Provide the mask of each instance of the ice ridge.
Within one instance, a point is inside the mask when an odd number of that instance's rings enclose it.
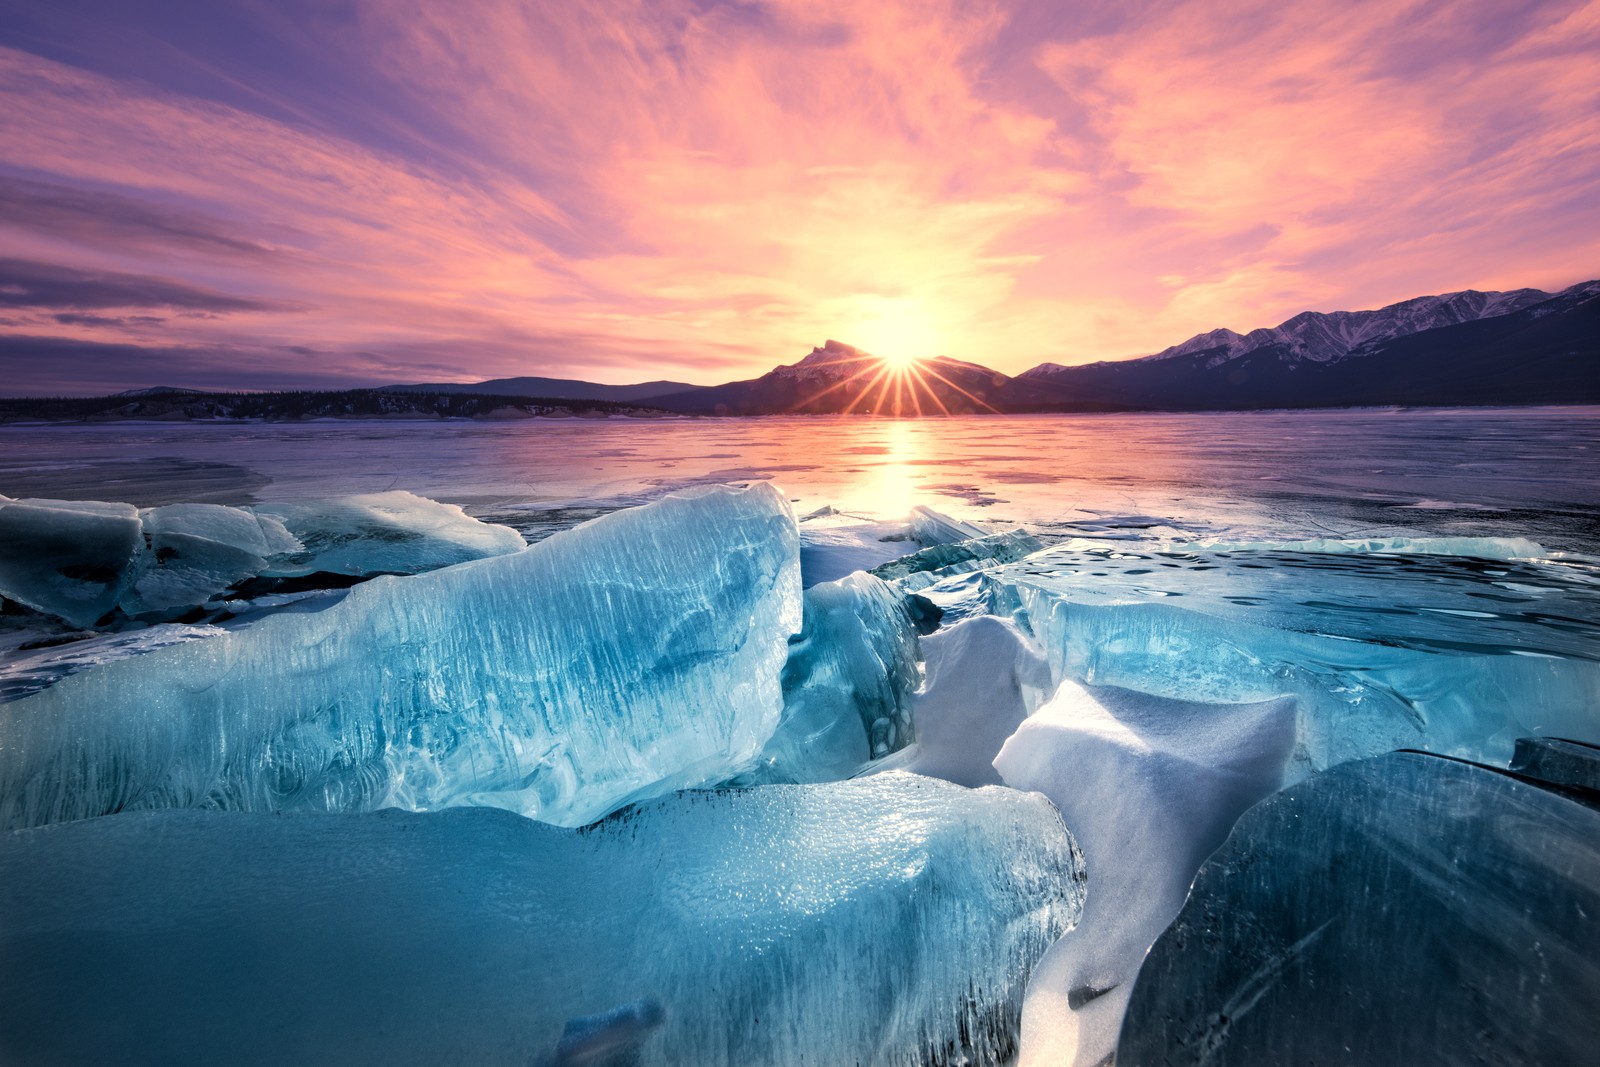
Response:
[[[748,489],[702,488],[606,516],[523,550],[414,577],[373,579],[319,614],[278,614],[241,630],[155,650],[70,676],[43,692],[0,706],[0,826],[20,827],[141,808],[200,806],[254,811],[428,809],[470,804],[504,806],[533,817],[569,825],[586,824],[634,798],[722,778],[755,756],[778,723],[787,639],[800,625],[798,546],[793,515],[777,490],[760,483]]]

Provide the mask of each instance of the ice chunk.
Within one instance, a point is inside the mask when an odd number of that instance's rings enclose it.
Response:
[[[887,580],[902,579],[908,576],[927,574],[933,580],[950,575],[975,571],[998,564],[1014,562],[1041,550],[1041,543],[1025,531],[1018,529],[962,541],[938,544],[879,566],[872,572]]]
[[[918,638],[902,595],[882,580],[860,571],[838,581],[816,585],[805,591],[803,631],[792,642],[783,674],[784,707],[782,721],[753,770],[738,779],[742,782],[816,782],[846,777],[869,758],[885,756],[911,740],[910,696],[920,682]]]
[[[990,616],[979,616],[962,621],[921,640],[926,666],[926,683],[911,703],[915,743],[874,765],[875,770],[902,769],[973,787],[1002,781],[992,764],[1003,743],[1050,694],[1051,676],[1046,660],[1011,621]]]
[[[981,615],[995,615],[1010,619],[1024,629],[1028,629],[1027,616],[1014,587],[997,581],[986,571],[979,570],[941,578],[927,573],[912,574],[896,582],[900,588],[923,598],[938,610],[941,624],[948,625]]]
[[[310,502],[261,504],[252,509],[259,515],[276,519],[305,546],[303,552],[274,562],[263,574],[277,577],[305,575],[320,571],[345,574],[418,573],[462,562],[516,552],[526,546],[521,535],[509,527],[485,523],[466,515],[459,506],[436,502],[401,490]]]
[[[650,998],[641,998],[605,1012],[590,1016],[581,1016],[567,1021],[549,1067],[579,1067],[605,1060],[628,1051],[636,1051],[650,1033],[665,1021],[665,1013],[658,1001]]]
[[[133,566],[145,548],[138,511],[128,504],[40,499],[8,500],[0,504],[0,596],[81,627],[91,626],[114,607],[133,575]]]
[[[1028,621],[1059,676],[1182,698],[1243,702],[1291,693],[1301,703],[1301,742],[1295,775],[1406,746],[1500,764],[1510,758],[1516,737],[1542,733],[1600,742],[1600,722],[1591,711],[1599,687],[1600,591],[1582,571],[1559,564],[1418,556],[1281,552],[1181,553],[1061,547],[995,571],[996,580],[1013,587],[1027,610]]]
[[[374,578],[319,614],[277,614],[244,629],[122,660],[68,677],[44,692],[0,706],[0,825],[22,826],[138,808],[202,805],[251,810],[413,808],[495,803],[550,821],[581,825],[635,797],[724,777],[757,754],[777,724],[781,705],[779,675],[800,616],[796,533],[789,506],[769,484],[744,489],[702,488],[607,516],[519,552],[408,578]]]
[[[141,572],[121,600],[122,609],[132,617],[143,614],[180,612],[204,603],[239,582],[257,575],[274,559],[302,552],[305,547],[273,516],[221,505],[192,503],[158,507],[141,512],[142,527],[150,549]]]
[[[1422,753],[1397,753],[1343,765],[1302,783],[1252,808],[1201,871],[1183,913],[1155,945],[1141,970],[1122,1031],[1118,1065],[1247,1065],[1500,1064],[1509,1067],[1591,1063],[1600,1044],[1600,961],[1600,810],[1500,772]]]
[[[563,830],[492,810],[319,816],[177,811],[131,813],[11,834],[0,840],[0,878],[7,916],[0,928],[0,1059],[8,1063],[494,1065],[602,1062],[619,1048],[641,1067],[960,1063],[998,1066],[1014,1054],[1020,998],[1032,963],[1078,916],[1082,863],[1058,815],[1043,798],[998,788],[973,791],[905,774],[856,782],[678,794],[642,804],[582,831]]]
[[[951,543],[988,536],[991,531],[983,526],[953,518],[926,506],[919,505],[912,509],[910,531],[913,538],[925,547]]]
[[[1133,980],[1147,948],[1179,912],[1196,869],[1223,841],[1241,812],[1279,787],[1296,737],[1295,709],[1291,699],[1242,704],[1215,704],[1167,699],[1110,687],[1086,687],[1067,680],[1055,696],[1008,739],[993,764],[1008,786],[1042,792],[1054,802],[1083,848],[1088,876],[1084,923],[1049,952],[1034,975],[1024,1007],[1021,1065],[1092,1067],[1110,1058]]]
[[[1556,738],[1518,738],[1509,770],[1557,786],[1591,790],[1600,793],[1600,747]]]

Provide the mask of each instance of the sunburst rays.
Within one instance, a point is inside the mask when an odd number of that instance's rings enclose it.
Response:
[[[790,410],[797,412],[834,393],[861,382],[841,413],[850,415],[861,408],[864,413],[905,417],[949,416],[953,414],[929,379],[934,379],[985,411],[1001,414],[997,408],[926,363],[917,361],[895,361],[865,355],[838,361],[845,365],[864,364],[836,382],[796,403]],[[924,406],[924,394],[930,405]]]

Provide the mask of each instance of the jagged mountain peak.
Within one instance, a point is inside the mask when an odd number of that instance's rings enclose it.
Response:
[[[820,364],[868,360],[874,358],[870,353],[851,345],[829,338],[822,346],[813,348],[811,352],[791,366],[815,366]]]

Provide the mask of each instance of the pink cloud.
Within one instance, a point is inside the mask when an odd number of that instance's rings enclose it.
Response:
[[[521,373],[713,381],[759,372],[830,336],[884,346],[926,346],[1016,372],[1041,360],[1080,361],[1154,351],[1208,328],[1266,326],[1305,308],[1360,307],[1457,287],[1561,286],[1596,273],[1600,235],[1582,223],[1600,168],[1597,4],[1552,2],[1506,14],[1487,3],[1185,3],[1069,14],[996,3],[493,3],[468,18],[416,1],[360,5],[357,18],[300,41],[310,65],[359,65],[367,127],[331,110],[338,102],[285,81],[230,102],[14,49],[0,50],[0,132],[21,205],[0,220],[9,255],[81,269],[155,275],[256,303],[203,319],[130,309],[57,323],[59,335],[87,342],[315,349],[328,368],[392,378],[453,361],[463,379]],[[0,329],[33,333],[47,308]]]

